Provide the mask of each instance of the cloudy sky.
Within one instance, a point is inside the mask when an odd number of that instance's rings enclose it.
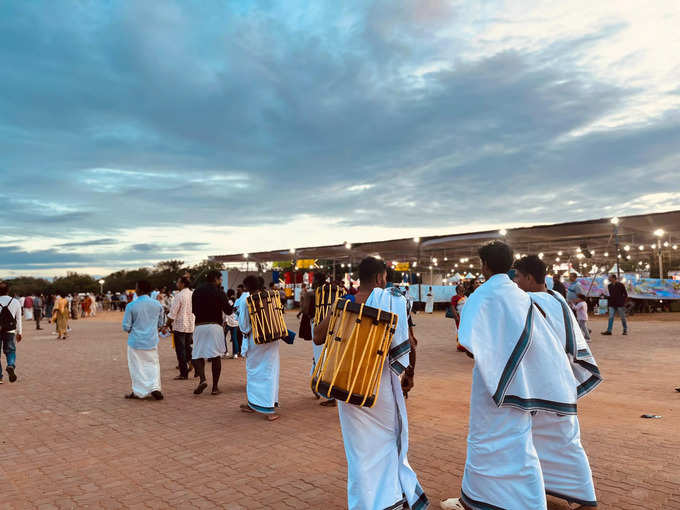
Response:
[[[0,3],[0,276],[23,274],[50,275],[78,269],[99,274],[176,257],[192,263],[214,254],[515,226],[680,208],[680,3],[675,0],[600,2],[591,0],[545,1],[415,1],[411,2],[179,1],[65,1]]]

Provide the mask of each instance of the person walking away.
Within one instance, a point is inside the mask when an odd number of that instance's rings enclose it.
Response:
[[[236,298],[234,289],[228,289],[227,294],[228,303],[233,308],[232,313],[226,316],[226,328],[230,335],[230,341],[229,348],[230,345],[232,358],[238,358],[240,353],[241,345],[240,338],[240,334],[238,326],[238,319],[235,306]]]
[[[465,352],[465,350],[458,341],[458,330],[460,323],[460,318],[463,307],[467,298],[465,297],[464,293],[464,289],[461,285],[457,285],[456,290],[456,294],[451,299],[451,309],[454,316],[454,326],[455,330],[454,332],[457,345],[457,351],[461,352]]]
[[[226,351],[225,346],[222,314],[230,315],[234,309],[229,305],[226,294],[219,289],[222,283],[222,274],[216,270],[212,270],[207,273],[207,282],[198,287],[192,294],[192,310],[195,316],[195,324],[192,357],[194,367],[200,378],[199,384],[194,391],[196,395],[201,394],[207,387],[205,372],[205,359],[210,360],[212,367],[212,395],[218,395],[220,391],[218,385],[221,372],[221,357]]]
[[[428,290],[428,292],[426,296],[426,300],[425,313],[429,314],[433,313],[434,302],[434,298],[432,290],[432,289],[431,285]]]
[[[22,314],[21,305],[19,301],[9,295],[9,285],[5,282],[0,282],[0,385],[3,381],[2,363],[1,365],[2,352],[6,358],[6,370],[10,383],[14,383],[18,379],[15,372],[16,356],[16,343],[21,342],[22,338]]]
[[[145,280],[139,280],[136,285],[137,299],[126,307],[122,323],[123,330],[128,333],[127,354],[132,390],[125,398],[134,399],[139,399],[151,396],[158,401],[164,398],[161,390],[160,367],[158,352],[159,337],[158,332],[163,325],[163,316],[162,305],[148,296],[152,286]]]
[[[66,339],[68,330],[69,310],[69,303],[67,298],[62,298],[59,294],[55,298],[55,302],[53,310],[52,320],[55,324],[58,337],[57,340]]]
[[[33,316],[36,323],[36,330],[41,330],[40,323],[42,317],[44,297],[42,294],[38,294],[33,301]]]
[[[304,340],[312,340],[312,328],[311,324],[314,305],[314,293],[307,290],[307,285],[303,283],[301,288],[300,303],[300,308],[297,317],[300,321],[299,333],[299,337]]]
[[[25,297],[23,304],[22,304],[24,312],[24,319],[28,321],[32,321],[34,319],[33,310],[34,297],[31,295]]]
[[[612,331],[615,315],[618,314],[621,319],[623,330],[623,335],[627,335],[628,330],[626,316],[625,305],[627,297],[628,297],[626,287],[620,282],[619,282],[616,275],[612,274],[610,277],[610,283],[608,286],[609,295],[608,302],[608,307],[609,317],[607,330],[601,333],[603,335],[612,335]]]
[[[279,397],[279,374],[280,370],[279,341],[260,344],[254,344],[252,327],[247,302],[249,296],[264,289],[264,282],[262,278],[250,274],[244,280],[245,290],[237,301],[236,306],[238,311],[239,327],[243,334],[241,353],[246,359],[246,384],[247,402],[240,405],[240,411],[247,413],[261,413],[267,420],[272,421],[278,420],[281,416],[276,413]]]
[[[553,274],[553,291],[558,293],[561,295],[566,299],[567,295],[567,290],[563,283],[562,284],[561,278],[559,274],[555,274],[554,276]]]
[[[576,317],[582,333],[586,341],[590,342],[591,338],[590,335],[590,331],[588,327],[588,308],[585,295],[583,294],[579,294],[575,303],[575,307]]]
[[[185,277],[180,277],[176,282],[179,292],[172,301],[167,318],[167,326],[173,333],[175,351],[178,363],[179,375],[175,377],[175,380],[188,380],[189,366],[192,359],[193,334],[195,326],[195,317],[192,310],[192,293],[189,280]]]

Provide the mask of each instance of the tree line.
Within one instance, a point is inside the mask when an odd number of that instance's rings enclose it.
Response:
[[[131,270],[122,270],[114,272],[104,277],[103,291],[115,293],[135,288],[136,282],[143,279],[148,280],[154,288],[160,289],[166,287],[170,290],[175,290],[177,278],[189,272],[194,285],[202,283],[208,271],[215,269],[220,271],[224,269],[223,264],[208,260],[192,266],[186,266],[183,260],[169,260],[160,262],[149,268],[145,267]],[[60,294],[64,295],[84,292],[99,293],[101,288],[99,280],[90,275],[74,272],[68,272],[66,276],[58,277],[50,281],[44,278],[22,276],[5,280],[10,286],[10,293],[19,296],[42,294]]]

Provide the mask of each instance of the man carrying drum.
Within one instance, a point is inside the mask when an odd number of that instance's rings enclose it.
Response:
[[[338,401],[338,409],[348,466],[348,509],[353,510],[377,510],[407,507],[413,510],[422,510],[429,506],[428,500],[407,460],[408,442],[408,426],[406,406],[399,378],[409,366],[410,343],[406,299],[398,292],[386,290],[387,270],[384,261],[371,257],[363,259],[359,266],[360,287],[353,299],[356,303],[395,314],[398,319],[386,361],[383,365],[377,400],[371,408]],[[331,317],[330,312],[314,330],[314,344],[321,345],[325,343]],[[406,387],[413,386],[407,381]]]

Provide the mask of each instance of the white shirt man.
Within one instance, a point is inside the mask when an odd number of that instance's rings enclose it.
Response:
[[[6,331],[0,331],[0,361],[4,351],[7,365],[6,369],[8,376],[10,382],[14,383],[17,379],[15,372],[16,352],[16,343],[21,341],[22,337],[22,317],[21,304],[19,300],[8,295],[8,285],[4,282],[0,282],[0,314],[5,307],[8,313],[16,322],[16,326]],[[2,366],[0,362],[0,383],[2,385],[3,379]]]
[[[188,379],[188,375],[189,369],[187,364],[191,362],[192,356],[193,334],[195,327],[195,316],[192,309],[192,297],[193,293],[189,287],[190,283],[187,277],[182,277],[176,282],[180,292],[173,298],[168,315],[168,322],[173,331],[175,350],[179,368],[179,375],[174,379],[183,380]]]

